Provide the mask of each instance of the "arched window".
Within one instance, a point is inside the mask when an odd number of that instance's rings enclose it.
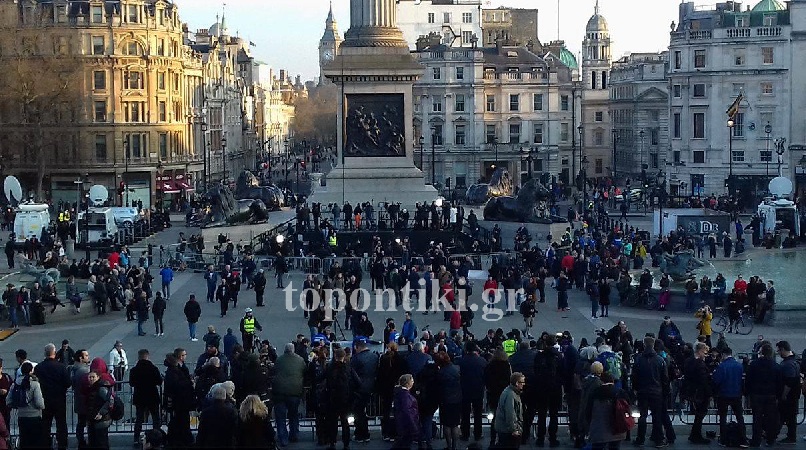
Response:
[[[137,41],[128,41],[125,46],[125,55],[132,56],[141,56],[143,53],[142,48]]]

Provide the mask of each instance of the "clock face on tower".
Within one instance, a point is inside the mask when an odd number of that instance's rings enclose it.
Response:
[[[325,61],[329,61],[333,60],[334,56],[333,51],[331,50],[325,50],[323,54],[323,60]]]

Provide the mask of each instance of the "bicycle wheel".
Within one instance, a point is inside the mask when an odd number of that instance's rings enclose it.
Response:
[[[752,318],[748,317],[749,316],[742,315],[736,323],[735,326],[736,332],[741,335],[747,335],[751,333],[753,329],[753,322]]]
[[[713,331],[716,331],[717,333],[721,333],[725,331],[727,329],[729,322],[727,317],[723,315],[724,316],[720,316],[712,326]]]
[[[649,310],[655,310],[658,305],[658,301],[657,297],[651,294],[647,294],[646,299],[645,308]]]

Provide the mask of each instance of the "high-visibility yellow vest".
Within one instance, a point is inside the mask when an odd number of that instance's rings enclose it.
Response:
[[[254,333],[255,329],[255,319],[254,317],[250,318],[245,318],[243,319],[244,323],[244,331],[251,334]]]
[[[64,221],[69,222],[70,220],[70,215],[69,211],[65,211],[64,214]]]
[[[64,222],[65,220],[64,214],[63,212],[59,214],[58,219],[59,222]]]
[[[337,239],[335,235],[331,235],[329,238],[329,245],[332,247],[336,247],[337,245]]]
[[[510,356],[515,353],[516,349],[517,343],[514,339],[507,339],[502,343],[503,349],[507,355],[508,356]]]

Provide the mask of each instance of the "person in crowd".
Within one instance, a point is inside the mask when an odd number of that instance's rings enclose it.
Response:
[[[356,373],[360,381],[359,385],[354,391],[354,399],[353,412],[355,416],[355,429],[354,434],[356,443],[369,442],[370,437],[368,427],[368,421],[366,413],[366,408],[375,389],[379,359],[378,355],[368,348],[368,339],[364,335],[360,335],[354,339],[355,354],[350,358],[350,364],[352,368]],[[363,313],[362,317],[367,317]]]
[[[19,449],[24,450],[41,448],[46,444],[42,424],[42,416],[45,405],[40,383],[33,373],[35,367],[29,362],[24,362],[20,367],[20,377],[14,382],[10,394],[12,408],[17,409],[17,421],[19,436]]]
[[[487,401],[488,409],[492,411],[496,411],[501,394],[508,385],[512,371],[507,355],[503,349],[497,348],[494,352],[491,360],[485,368],[484,377],[485,388],[487,395]],[[494,420],[490,433],[490,438],[491,446],[497,443],[497,433]]]
[[[746,445],[746,439],[743,407],[742,402],[744,366],[733,357],[733,351],[729,348],[724,348],[722,352],[722,360],[712,374],[712,378],[715,389],[719,418],[721,445],[728,445],[724,438],[727,434],[728,417],[727,412],[729,407],[740,429],[739,444]]]
[[[668,413],[663,406],[663,387],[669,383],[668,367],[665,360],[655,352],[655,338],[647,336],[643,341],[644,352],[636,357],[632,370],[632,385],[637,395],[638,405],[640,416],[638,420],[636,437],[633,443],[637,446],[643,445],[645,439],[648,413],[652,414],[652,430],[650,438],[657,446],[664,446],[675,439],[672,435],[664,439],[663,432],[663,423]]]
[[[458,366],[452,363],[450,358],[446,352],[441,351],[437,353],[435,360],[439,367],[439,371],[437,377],[440,393],[439,405],[440,415],[440,421],[444,430],[446,442],[446,448],[449,450],[455,450],[458,448],[460,419],[461,415],[462,395],[460,372]]]
[[[261,325],[254,316],[251,308],[245,308],[245,314],[240,323],[240,329],[242,336],[243,347],[245,351],[249,352],[253,350],[254,336],[257,331],[262,331],[263,329]]]
[[[419,441],[420,431],[420,423],[417,399],[413,396],[411,391],[414,385],[414,378],[410,373],[401,375],[395,388],[394,397],[396,438],[393,445],[392,449],[410,449],[412,444]]]
[[[50,436],[52,421],[56,421],[56,437],[57,445],[60,450],[67,448],[68,442],[66,395],[67,391],[71,386],[70,376],[66,365],[56,360],[56,346],[50,342],[44,348],[45,359],[35,367],[34,373],[39,381],[45,405],[42,415],[43,432]]]
[[[236,444],[237,448],[273,448],[276,443],[275,434],[270,415],[270,412],[264,402],[257,395],[251,394],[246,397],[240,406],[238,414],[238,420],[236,436]]]
[[[618,449],[621,442],[625,440],[627,432],[613,432],[614,403],[617,399],[627,397],[622,391],[615,386],[613,377],[605,371],[600,378],[601,384],[596,387],[588,398],[582,409],[588,431],[588,437],[592,449],[596,450],[613,449]]]
[[[75,422],[75,433],[80,449],[86,446],[85,432],[88,419],[87,414],[86,395],[84,391],[84,384],[90,369],[90,360],[89,353],[82,348],[75,352],[74,361],[68,368],[70,376],[73,393],[73,411],[76,415]]]
[[[159,389],[163,382],[163,377],[159,370],[150,360],[150,355],[148,349],[140,349],[138,353],[138,361],[129,373],[129,383],[133,391],[132,398],[132,403],[135,408],[134,444],[139,446],[143,422],[150,415],[152,422],[152,428],[159,429],[161,425],[161,417],[159,413],[159,406],[160,402]]]
[[[291,442],[297,442],[299,430],[299,407],[303,392],[303,383],[306,367],[304,360],[295,353],[293,342],[285,345],[283,354],[279,356],[274,366],[275,373],[272,392],[274,397],[274,411],[277,424],[277,439],[280,446],[286,446]]]
[[[88,405],[88,444],[90,448],[109,449],[108,429],[112,421],[110,415],[112,398],[114,390],[114,386],[109,381],[107,377],[103,377],[101,373],[94,371],[90,371],[87,377],[89,386],[87,399]]]
[[[460,434],[460,440],[468,440],[470,435],[471,421],[472,415],[474,441],[478,441],[483,437],[482,424],[482,418],[484,395],[484,374],[488,363],[479,353],[479,348],[475,342],[471,341],[466,344],[465,353],[458,363],[461,375],[462,401],[462,410]]]
[[[201,306],[196,300],[195,295],[191,294],[188,300],[185,304],[183,310],[188,326],[190,340],[193,342],[199,341],[196,337],[196,327],[201,314]]]
[[[523,407],[521,401],[520,394],[526,382],[526,377],[519,372],[511,373],[509,380],[509,384],[502,392],[496,407],[494,418],[494,425],[497,435],[497,444],[499,448],[516,449],[519,447],[522,440],[523,428]]]
[[[155,336],[164,336],[164,326],[163,319],[165,311],[167,308],[167,303],[161,292],[156,292],[154,301],[152,307],[152,312],[155,325]]]
[[[238,413],[232,405],[227,402],[227,394],[226,389],[222,386],[218,385],[211,388],[211,395],[213,400],[212,404],[203,410],[199,417],[199,425],[196,440],[197,447],[218,449],[235,448],[238,422]]]
[[[759,447],[763,438],[769,447],[774,447],[780,429],[778,404],[779,392],[783,390],[783,384],[780,375],[781,371],[778,363],[776,362],[772,345],[766,342],[760,346],[759,356],[748,365],[745,382],[745,391],[750,400],[753,418],[752,425],[752,433],[749,445],[753,447]]]
[[[781,425],[786,427],[786,436],[777,443],[783,445],[792,445],[797,443],[797,413],[801,392],[801,380],[800,365],[788,341],[779,341],[776,345],[779,357],[781,358],[780,367],[780,371],[781,385],[778,394],[778,408]]]
[[[380,397],[381,417],[381,427],[382,437],[384,441],[393,442],[395,439],[395,427],[392,417],[392,406],[394,398],[394,390],[400,378],[406,371],[406,363],[404,358],[398,351],[398,346],[396,342],[391,342],[386,345],[387,350],[380,358],[377,371],[376,390]]]
[[[543,445],[544,439],[548,437],[549,445],[555,447],[560,444],[557,436],[558,428],[558,416],[563,394],[561,377],[562,373],[560,347],[554,335],[547,335],[538,342],[538,351],[534,358],[534,372],[536,389],[534,389],[536,410],[538,418],[537,425],[537,438],[536,442],[538,446]],[[527,387],[523,389],[524,393],[528,388],[529,374],[524,374],[527,378]],[[524,430],[528,430],[527,424],[525,421]],[[514,365],[512,370],[517,370]]]
[[[335,348],[333,355],[333,359],[327,366],[322,376],[325,390],[324,399],[327,404],[325,416],[325,435],[324,440],[329,450],[335,449],[335,444],[338,437],[339,428],[341,428],[341,435],[344,448],[349,448],[350,442],[350,426],[348,418],[351,403],[354,397],[356,389],[360,386],[361,382],[357,373],[346,361],[346,352],[341,348]]]
[[[688,440],[693,444],[702,444],[706,445],[710,443],[710,439],[703,436],[702,431],[702,425],[712,396],[711,389],[711,385],[708,374],[709,372],[705,360],[710,348],[704,342],[697,342],[694,347],[694,354],[685,361],[684,374],[683,394],[690,401],[694,415],[694,420]]]
[[[193,386],[193,381],[184,363],[187,353],[184,349],[178,348],[172,353],[166,355],[164,363],[167,368],[164,377],[164,385],[165,407],[170,414],[170,419],[168,426],[167,441],[168,445],[181,448],[190,446],[194,443],[190,423],[190,411],[195,409],[195,402]]]

